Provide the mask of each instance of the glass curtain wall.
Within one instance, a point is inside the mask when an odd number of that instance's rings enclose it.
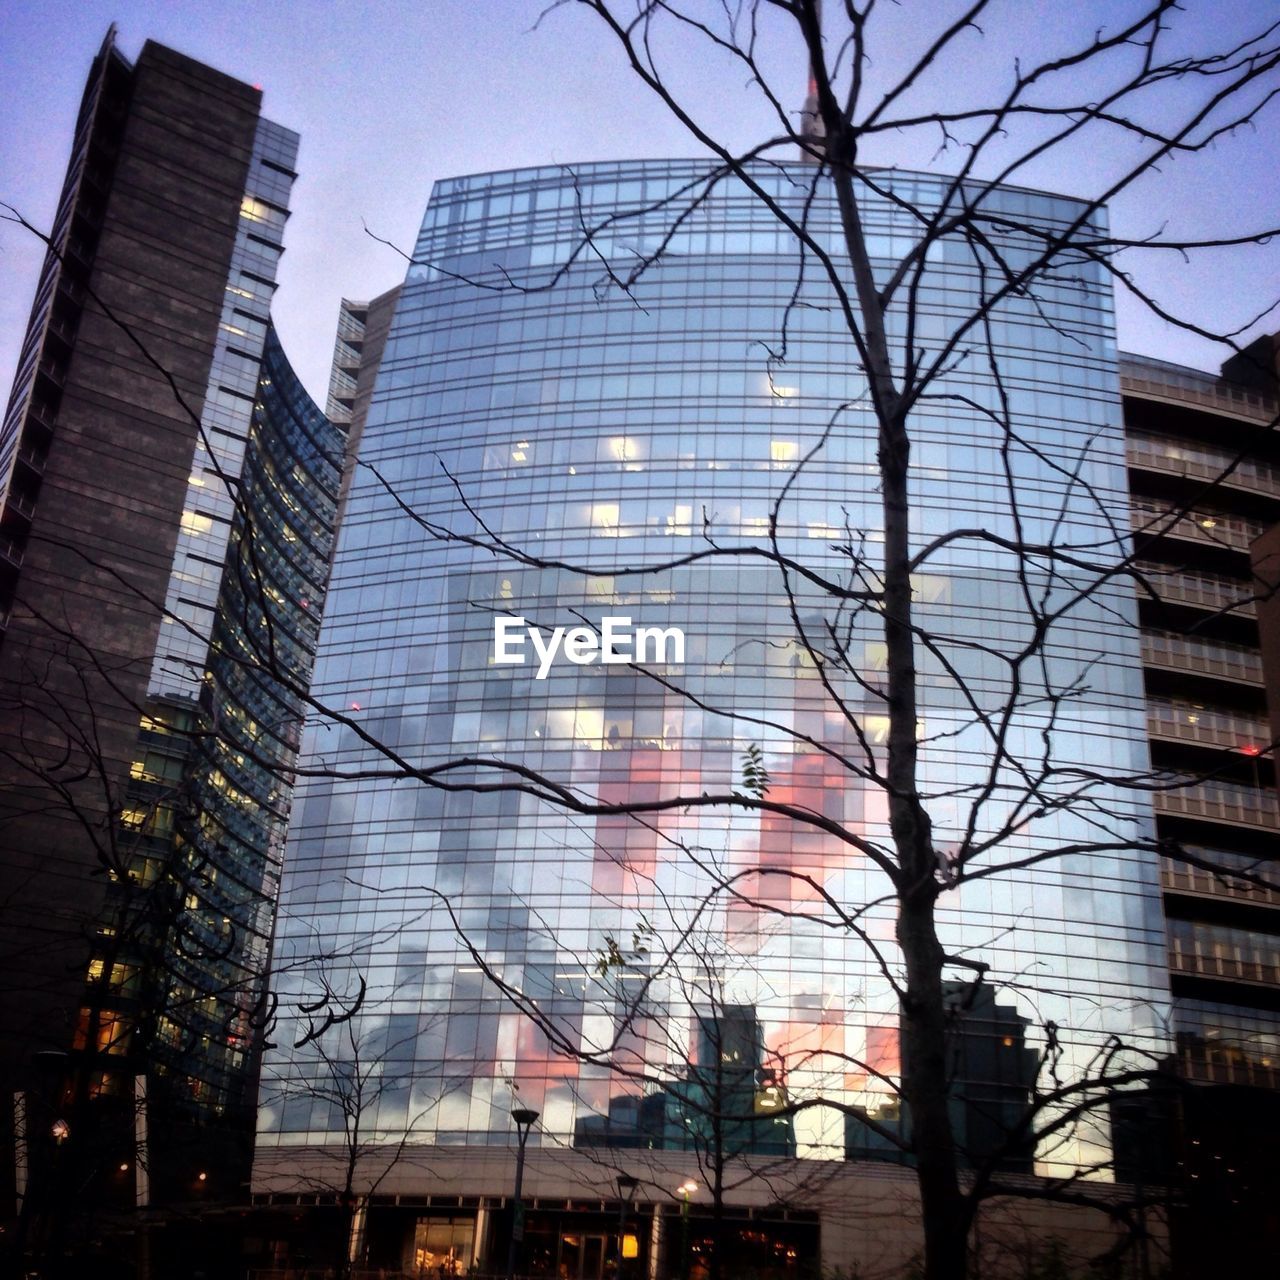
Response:
[[[732,1131],[737,1150],[836,1158],[846,1155],[844,1115],[824,1106],[768,1123],[779,1102],[819,1098],[879,1113],[900,1065],[897,998],[881,966],[898,964],[884,874],[831,831],[757,812],[679,805],[639,816],[575,814],[517,788],[443,790],[395,777],[373,738],[414,769],[475,756],[514,762],[589,800],[647,803],[762,785],[743,776],[753,758],[767,770],[767,795],[887,843],[887,799],[864,766],[883,761],[885,652],[880,619],[749,553],[689,558],[719,548],[768,548],[775,510],[778,552],[848,584],[873,583],[883,545],[874,420],[854,347],[821,267],[740,182],[723,181],[702,199],[708,167],[684,161],[585,165],[473,176],[436,184],[383,360],[336,561],[314,690],[349,721],[307,730],[304,761],[364,777],[312,777],[301,787],[291,830],[278,949],[284,1002],[363,999],[343,1042],[383,1061],[374,1130],[440,1144],[507,1144],[513,1104],[540,1110],[538,1142],[680,1147],[725,1100],[751,1116]],[[961,346],[913,414],[913,538],[917,548],[954,527],[1122,554],[1129,523],[1109,284],[1083,260],[991,310],[986,333]],[[1109,1033],[1151,1047],[1166,1003],[1158,875],[1150,857],[1123,851],[1045,861],[944,894],[940,929],[949,952],[988,963],[1017,1064],[1000,1077],[1026,1092],[1027,1053],[1044,1050],[1047,1022],[1062,1028],[1063,1070],[1080,1067]],[[920,646],[922,775],[940,848],[962,841],[992,754],[988,722],[1011,691],[1005,654],[1029,639],[1028,599],[1061,600],[1085,581],[968,538],[938,550],[917,575],[919,621],[935,639]],[[1106,581],[1059,622],[1005,733],[1011,755],[1061,765],[1058,795],[1077,766],[1123,775],[1146,767],[1144,696],[1130,588]],[[617,619],[684,632],[683,661],[548,665],[494,663],[495,618],[553,630]],[[936,245],[918,282],[912,324],[891,314],[892,342],[935,352],[990,285],[991,264],[960,238]],[[313,1013],[276,1039],[260,1141],[270,1145],[339,1141],[309,1082],[333,1068],[315,1044],[289,1048],[319,1025]],[[1022,858],[1069,843],[1151,835],[1149,803],[1102,785],[1081,806],[1047,806],[989,858]],[[863,196],[871,248],[884,279],[946,190],[940,178],[886,171]],[[759,172],[758,177],[841,264],[835,195],[808,166]],[[1011,188],[985,197],[992,218],[1059,231],[1082,214],[1073,201]],[[993,832],[1015,812],[1020,782],[1008,773],[981,807],[975,829]],[[990,232],[1009,263],[1025,261],[1033,241],[996,225]],[[1085,1164],[1106,1147],[1099,1129],[1057,1156]],[[857,676],[821,662],[838,638]],[[451,783],[503,779],[476,765],[450,774]],[[822,895],[859,915],[857,930],[842,926]],[[1017,431],[1012,441],[995,418],[1005,396]],[[625,292],[616,281],[661,251]],[[293,966],[326,951],[308,979]]]

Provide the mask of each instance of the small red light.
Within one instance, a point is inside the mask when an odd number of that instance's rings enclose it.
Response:
[[[360,702],[352,702],[350,705],[350,709],[353,711],[358,711],[362,710]]]
[[[1260,756],[1262,748],[1254,744],[1246,744],[1239,748],[1242,753],[1248,756]]]

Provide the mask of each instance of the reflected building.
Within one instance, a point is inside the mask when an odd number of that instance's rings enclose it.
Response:
[[[701,1164],[750,1156],[795,1155],[794,1121],[778,1069],[766,1065],[762,1026],[750,1005],[693,1009],[696,1051],[682,1078],[647,1094],[622,1094],[609,1098],[606,1115],[584,1114],[575,1123],[574,1145],[696,1152]]]
[[[947,1068],[951,1091],[949,1109],[959,1158],[963,1167],[1033,1173],[1035,1149],[1028,1136],[1035,1122],[1032,1112],[1033,1095],[1040,1073],[1040,1054],[1027,1043],[1031,1020],[1019,1014],[1012,1004],[1000,1002],[988,985],[951,984],[945,996],[948,1009]],[[873,1112],[850,1115],[846,1121],[846,1154],[849,1159],[871,1159],[912,1165],[910,1116],[905,1104],[894,1098]]]
[[[149,1053],[185,1104],[202,1113],[243,1115],[253,1106],[258,1038],[269,1020],[264,988],[297,751],[327,584],[344,462],[345,434],[318,409],[294,374],[273,327],[268,325],[210,632],[195,695],[151,695],[140,735],[141,770],[131,770],[123,822],[138,836],[134,847],[166,861],[164,873],[182,904],[170,913],[160,940],[164,988],[151,993],[156,1019]],[[167,783],[176,759],[182,763],[177,787]]]
[[[344,719],[306,729],[303,758],[332,771],[301,786],[292,821],[278,943],[285,1003],[346,1005],[364,983],[355,1033],[407,1045],[402,1080],[378,1109],[376,1130],[421,1154],[419,1169],[393,1169],[379,1194],[456,1194],[431,1152],[466,1149],[479,1255],[501,1232],[513,1105],[540,1112],[530,1152],[546,1196],[602,1195],[601,1146],[631,1159],[639,1146],[673,1177],[688,1157],[669,1136],[716,1061],[698,1014],[696,972],[599,965],[610,941],[651,926],[650,957],[685,937],[716,957],[724,1008],[739,1014],[733,1088],[804,1104],[778,1142],[796,1168],[829,1167],[847,1153],[842,1107],[881,1108],[900,1065],[896,996],[878,961],[893,954],[893,921],[880,872],[827,827],[696,804],[698,796],[739,788],[753,746],[767,770],[768,795],[875,842],[889,839],[884,792],[847,763],[882,753],[884,653],[878,618],[779,574],[751,549],[768,548],[774,509],[779,551],[837,576],[881,539],[874,422],[827,286],[802,264],[794,241],[742,184],[718,183],[624,295],[610,289],[599,260],[634,263],[665,242],[674,208],[709,175],[701,162],[605,163],[480,175],[437,182],[385,344],[343,525],[317,664],[316,693]],[[1109,283],[1094,265],[1080,262],[1031,298],[1007,297],[993,311],[991,336],[1020,432],[1014,513],[988,364],[960,358],[919,411],[913,452],[917,541],[974,523],[997,534],[1107,546],[1128,496]],[[1167,993],[1160,887],[1153,859],[1121,851],[1048,861],[961,888],[941,906],[943,945],[988,961],[997,996],[980,1037],[960,1040],[964,1069],[981,1074],[990,1033],[1016,1041],[993,1095],[971,1099],[975,1146],[983,1116],[1004,1123],[1049,1019],[1078,1038],[1076,1068],[1091,1038],[1158,1039]],[[943,846],[965,834],[964,792],[984,775],[990,747],[955,676],[997,702],[1008,678],[1001,655],[1028,635],[1016,566],[995,547],[954,543],[917,576],[920,616],[943,647],[922,657],[922,769]],[[1130,773],[1147,767],[1146,714],[1134,598],[1125,582],[1105,583],[1058,626],[1040,680],[1076,693],[1053,703],[1055,762]],[[684,633],[684,657],[625,665],[495,662],[495,619],[598,630],[609,616]],[[254,1189],[287,1197],[307,1162],[342,1145],[323,1109],[285,1102],[262,1109]],[[936,345],[979,296],[985,272],[962,240],[938,244],[919,283],[917,343]],[[872,251],[882,265],[908,248],[915,228],[896,201],[936,209],[947,188],[938,177],[886,171],[865,200]],[[838,213],[814,166],[761,169],[756,178],[838,256]],[[296,1099],[324,1070],[303,1015],[265,1064],[271,1087]],[[992,214],[1060,230],[1082,214],[1070,199],[1011,189],[988,195]],[[1017,840],[1027,854],[1098,836],[1088,815],[1057,807],[1029,819]],[[497,758],[555,780],[605,811],[568,814],[540,798],[537,786],[490,789]],[[834,704],[813,651],[839,620],[858,675],[838,680],[851,719]],[[1099,799],[1120,842],[1151,836],[1150,804],[1110,790]],[[1032,701],[1008,726],[1013,750],[1039,752],[1048,700]],[[465,757],[440,788],[391,776],[380,743],[411,771]],[[862,908],[862,934],[832,928],[815,888]],[[1065,1158],[1086,1164],[1107,1147],[1105,1129],[1080,1136]],[[351,962],[302,971],[319,938]],[[607,810],[626,801],[655,806],[643,820]],[[402,1264],[409,1228],[377,1265]],[[654,979],[640,1018],[631,985]],[[582,220],[598,231],[581,253]]]

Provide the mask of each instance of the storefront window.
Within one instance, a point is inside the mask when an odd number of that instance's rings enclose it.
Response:
[[[438,1219],[421,1219],[416,1223],[413,1257],[414,1274],[427,1280],[465,1275],[472,1264],[474,1231],[474,1221],[469,1218],[442,1218]]]

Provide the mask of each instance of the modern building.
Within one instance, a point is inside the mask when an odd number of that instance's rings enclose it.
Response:
[[[297,136],[261,116],[261,92],[152,42],[130,63],[109,34],[92,67],[79,116],[73,150],[0,440],[0,918],[5,974],[1,1003],[4,1096],[19,1099],[18,1133],[6,1131],[5,1177],[15,1168],[24,1215],[47,1172],[50,1124],[61,1124],[60,1176],[84,1175],[80,1197],[134,1195],[135,1110],[151,1118],[151,1192],[155,1199],[221,1192],[216,1134],[174,1147],[187,1122],[231,1133],[252,1114],[255,1051],[269,1017],[263,989],[294,760],[326,585],[346,438],[312,403],[293,374],[268,320],[296,162]]]
[[[1179,1185],[1192,1212],[1175,1220],[1175,1259],[1187,1276],[1276,1254],[1280,1239],[1273,1207],[1280,1186],[1270,1162],[1256,1158],[1257,1134],[1275,1129],[1280,1105],[1280,888],[1280,844],[1274,747],[1280,702],[1280,632],[1276,631],[1277,527],[1280,523],[1280,453],[1274,437],[1280,408],[1276,393],[1275,337],[1265,337],[1224,365],[1221,377],[1134,355],[1121,358],[1135,550],[1143,577],[1138,591],[1152,759],[1174,784],[1155,793],[1158,834],[1169,846],[1160,868],[1168,927],[1169,976],[1177,1075],[1192,1088],[1179,1091],[1166,1118],[1171,1138],[1137,1130],[1131,1143],[1155,1168],[1149,1172]]]
[[[1216,1259],[1230,1246],[1244,1250],[1240,1260],[1262,1252],[1258,1229],[1276,1232],[1265,1205],[1275,1192],[1274,1178],[1249,1157],[1256,1123],[1275,1115],[1280,1099],[1280,890],[1274,888],[1280,863],[1280,813],[1276,801],[1274,754],[1280,705],[1280,455],[1273,435],[1280,409],[1276,394],[1276,337],[1268,335],[1225,363],[1219,376],[1154,359],[1122,353],[1120,360],[1144,663],[1152,760],[1169,782],[1154,794],[1158,835],[1169,844],[1160,864],[1167,923],[1176,1075],[1193,1088],[1176,1096],[1162,1115],[1129,1101],[1125,1162],[1141,1160],[1147,1181],[1176,1180],[1182,1194],[1194,1191],[1200,1227],[1210,1222]],[[851,1150],[865,1158],[901,1160],[901,1150],[851,1120]],[[1197,1275],[1210,1261],[1195,1252],[1193,1231],[1178,1236],[1180,1263]],[[957,1062],[957,1080],[998,1080],[999,1071],[964,1071]],[[880,1124],[901,1122],[895,1103]],[[993,1029],[990,1044],[1010,1043]]]
[[[1146,358],[1125,356],[1121,364],[1136,546],[1148,588],[1139,593],[1153,761],[1169,771],[1205,779],[1193,786],[1156,793],[1159,834],[1203,859],[1204,867],[1167,857],[1162,870],[1180,1070],[1191,1080],[1280,1088],[1280,1026],[1276,1025],[1280,987],[1280,894],[1216,871],[1235,868],[1265,878],[1280,853],[1280,813],[1277,808],[1266,673],[1260,647],[1258,612],[1268,608],[1261,558],[1256,580],[1249,549],[1280,521],[1280,453],[1272,438],[1280,407],[1274,393],[1229,378],[1230,365],[1221,378]]]
[[[888,838],[884,790],[871,779],[883,745],[883,646],[876,614],[779,571],[756,552],[769,548],[856,588],[881,539],[873,418],[822,273],[802,270],[795,242],[742,186],[722,182],[671,225],[709,176],[699,161],[610,163],[479,175],[436,184],[381,360],[337,553],[314,690],[342,716],[303,733],[308,777],[294,808],[277,941],[281,1006],[296,1011],[267,1060],[253,1185],[262,1203],[351,1205],[372,1266],[495,1266],[520,1220],[529,1270],[596,1280],[619,1236],[618,1213],[634,1213],[643,1275],[701,1248],[718,1153],[705,1082],[728,1075],[754,1111],[728,1128],[735,1170],[724,1245],[786,1268],[803,1255],[836,1266],[882,1250],[912,1199],[907,1171],[847,1164],[843,1108],[886,1107],[900,1063],[897,997],[881,966],[894,937],[882,874],[826,826],[698,803],[704,793],[765,791],[872,842]],[[1057,1070],[1078,1072],[1108,1036],[1158,1055],[1171,1044],[1161,887],[1155,857],[1119,847],[1153,834],[1150,799],[1099,782],[1085,807],[1052,804],[1027,818],[1016,839],[1025,867],[962,888],[944,902],[943,945],[986,964],[1000,1014],[1016,1043],[1006,1093],[1025,1088],[1025,1055],[1055,1037]],[[1020,437],[1003,437],[990,365],[972,355],[955,362],[917,413],[913,463],[919,540],[959,525],[1124,552],[1113,515],[1126,510],[1125,449],[1108,282],[1085,262],[1031,298],[1012,296],[994,308],[990,333]],[[1027,601],[1073,585],[1020,567],[993,544],[959,542],[944,547],[918,574],[920,620],[936,640],[924,662],[921,749],[940,842],[961,842],[992,758],[984,714],[1009,687],[1004,657],[1028,632]],[[1051,739],[1052,768],[1142,774],[1149,755],[1136,601],[1118,577],[1085,594],[1053,633],[1034,699],[1011,716],[1005,742],[1022,759]],[[983,266],[963,240],[942,243],[920,284],[912,342],[936,347],[982,290]],[[915,231],[903,207],[935,208],[942,179],[892,171],[865,202],[874,255],[898,258]],[[542,665],[519,618],[545,642],[555,627],[660,628],[667,647],[623,663],[579,662],[593,641]],[[836,204],[812,166],[760,169],[759,180],[838,255]],[[989,194],[993,214],[1060,228],[1081,213],[1074,201],[1013,188]],[[514,1112],[538,1112],[529,1141],[524,1218],[512,1207]],[[1074,1169],[1108,1157],[1106,1128],[1080,1128],[1057,1156]],[[783,1133],[753,1144],[751,1130],[780,1099],[804,1105]],[[600,263],[641,263],[671,233],[660,259],[617,291]],[[997,830],[1013,780],[997,769],[998,802],[979,807],[975,831]],[[1035,863],[1035,853],[1102,838],[1113,850]],[[557,785],[607,808],[575,813],[544,798]],[[835,927],[820,894],[858,908],[858,928]],[[356,1127],[336,1123],[355,1090],[362,1102]],[[609,803],[651,804],[648,814],[607,812]],[[628,1209],[618,1175],[642,1187]]]

